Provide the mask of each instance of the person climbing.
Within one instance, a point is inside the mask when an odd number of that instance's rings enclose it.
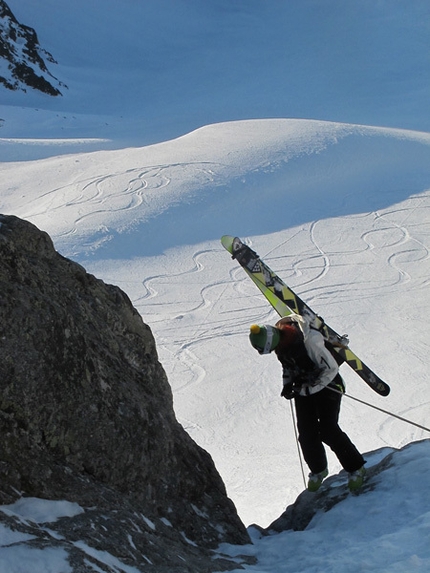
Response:
[[[348,484],[350,492],[355,492],[361,488],[365,477],[364,459],[345,432],[341,429],[338,423],[342,394],[345,390],[337,362],[325,345],[324,339],[320,331],[312,327],[306,319],[298,315],[291,315],[278,321],[275,326],[255,324],[251,326],[249,338],[252,345],[260,354],[268,354],[274,351],[282,365],[283,383],[282,396],[289,400],[294,399],[297,419],[298,437],[303,456],[310,470],[308,485],[308,491],[317,492],[328,473],[327,460],[324,444],[328,445],[334,452],[342,466],[349,475]]]

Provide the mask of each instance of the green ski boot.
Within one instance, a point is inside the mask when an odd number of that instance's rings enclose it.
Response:
[[[308,485],[307,487],[308,491],[315,493],[320,487],[323,481],[327,476],[329,472],[327,468],[322,471],[323,472],[315,473],[310,473],[309,476]]]
[[[364,482],[366,471],[364,467],[364,466],[359,469],[349,474],[348,487],[349,489],[352,493],[356,493],[362,486]]]

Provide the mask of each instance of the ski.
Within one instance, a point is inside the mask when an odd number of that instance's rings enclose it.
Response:
[[[382,396],[386,396],[391,392],[388,384],[382,380],[349,348],[347,338],[340,335],[324,322],[322,318],[318,315],[287,285],[260,258],[256,252],[246,245],[237,237],[226,235],[221,238],[222,245],[238,262],[275,310],[282,317],[295,313],[305,317],[309,320],[313,327],[321,331],[329,348],[335,351],[335,357],[340,365],[345,362],[376,392]]]

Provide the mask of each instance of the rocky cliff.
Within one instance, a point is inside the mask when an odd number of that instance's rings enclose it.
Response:
[[[208,559],[209,551],[222,542],[242,544],[250,541],[208,453],[196,445],[175,418],[170,387],[158,358],[152,334],[124,292],[89,275],[81,266],[57,254],[49,236],[29,223],[12,216],[0,216],[0,504],[11,504],[22,496],[74,502],[84,511],[58,523],[59,537],[51,541],[62,544],[61,536],[73,555],[74,571],[92,571],[77,554],[76,539],[84,538],[87,544],[120,555],[125,562],[147,571],[209,571],[231,566]]]
[[[41,47],[36,33],[33,28],[19,23],[7,4],[4,0],[0,0],[0,84],[11,90],[25,90],[29,88],[35,89],[52,96],[61,95],[59,87],[67,87],[57,80],[48,70],[45,60],[52,64],[56,63],[52,55]]]

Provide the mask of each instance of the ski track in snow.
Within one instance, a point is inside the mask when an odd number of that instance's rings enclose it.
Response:
[[[190,274],[202,271],[204,267],[199,261],[199,257],[204,254],[211,251],[209,250],[203,250],[197,252],[193,254],[192,259],[194,264],[193,268],[184,271],[173,275],[168,273],[151,276],[144,279],[142,283],[146,291],[144,295],[139,298],[135,299],[135,303],[138,304],[142,301],[157,296],[158,292],[151,285],[152,282],[167,280],[183,276],[187,276]]]
[[[408,292],[416,288],[424,288],[428,283],[427,279],[422,282],[415,280],[407,269],[409,265],[429,260],[429,250],[422,240],[414,236],[412,227],[407,227],[407,221],[418,207],[430,208],[430,195],[417,198],[411,198],[399,209],[393,209],[367,215],[374,218],[374,228],[361,233],[339,253],[343,256],[350,255],[351,261],[346,269],[339,269],[332,260],[338,252],[326,247],[331,245],[323,235],[323,241],[318,235],[318,228],[324,227],[324,221],[312,222],[308,227],[309,246],[307,255],[290,261],[291,255],[280,255],[289,239],[284,239],[270,251],[271,257],[263,257],[285,280],[288,273],[294,280],[289,282],[309,304],[324,307],[324,301],[331,301],[334,295],[340,295],[342,303],[350,303],[360,299],[370,298],[382,289],[385,293],[397,292],[399,287],[406,288]],[[193,301],[177,312],[172,311],[172,317],[177,322],[188,314],[202,313],[202,319],[194,321],[200,326],[192,333],[188,328],[172,341],[175,345],[180,344],[179,350],[175,354],[188,368],[192,368],[193,358],[191,348],[215,337],[231,332],[232,327],[236,333],[249,326],[250,320],[264,322],[273,317],[273,312],[240,268],[235,266],[229,270],[229,279],[193,285],[194,294]],[[151,300],[165,308],[165,301],[156,302],[160,291],[156,284],[183,278],[184,282],[191,283],[190,277],[202,273],[202,283],[206,281],[204,258],[209,257],[217,250],[203,249],[192,254],[192,268],[173,274],[169,273],[151,276],[142,281],[145,293],[133,301],[138,307],[147,303]],[[378,264],[388,265],[393,271],[390,283],[379,284],[379,279],[356,286],[350,283],[350,268],[356,274],[357,260],[363,255],[378,255]],[[232,308],[211,313],[220,298],[229,296]],[[196,368],[196,384],[205,376],[201,368]],[[223,316],[221,329],[217,323],[217,312]],[[289,265],[291,270],[285,274],[278,269]],[[337,279],[346,273],[349,279],[343,282]],[[231,318],[226,324],[224,314],[229,313]],[[346,231],[350,218],[345,218]],[[275,250],[278,256],[272,255]]]
[[[428,438],[428,432],[412,424],[415,423],[425,427],[429,427],[428,420],[428,414],[430,402],[427,400],[423,402],[421,391],[418,396],[411,392],[408,397],[408,402],[415,404],[406,408],[402,408],[396,411],[397,415],[402,417],[406,420],[411,420],[411,424],[393,417],[388,417],[380,423],[377,433],[378,437],[390,447],[394,442],[398,448],[402,447],[406,444]]]
[[[408,265],[424,262],[429,259],[429,249],[424,242],[414,236],[414,231],[405,226],[407,220],[417,208],[430,208],[428,194],[419,200],[419,205],[413,205],[414,197],[407,202],[412,204],[412,208],[404,208],[397,210],[390,210],[382,214],[378,212],[373,213],[375,229],[364,231],[359,238],[364,245],[362,252],[354,246],[349,253],[352,258],[350,267],[354,268],[354,259],[357,255],[366,251],[375,252],[375,256],[380,259],[379,263],[389,266],[394,272],[389,275],[393,279],[385,285],[379,285],[376,280],[367,284],[364,288],[360,286],[355,288],[349,279],[343,283],[332,281],[330,276],[322,285],[318,284],[331,272],[331,260],[337,253],[331,250],[324,250],[320,245],[316,236],[317,222],[312,223],[309,231],[311,244],[315,247],[316,253],[312,253],[295,261],[292,265],[295,278],[302,277],[297,286],[302,296],[312,305],[313,301],[317,299],[327,299],[336,294],[341,296],[344,300],[348,300],[345,296],[352,295],[349,300],[353,300],[358,293],[360,297],[373,296],[374,292],[382,287],[387,291],[394,292],[402,283],[411,283],[412,278],[407,269]],[[408,290],[423,287],[429,284],[427,280],[422,284],[405,284]],[[403,216],[399,224],[394,219],[399,215]],[[380,257],[383,252],[387,253],[386,259]],[[349,252],[343,251],[342,257]],[[331,287],[325,284],[331,282]],[[310,277],[305,279],[304,274]],[[383,227],[378,226],[382,223]]]
[[[193,348],[208,342],[212,339],[226,334],[226,322],[224,318],[220,321],[216,314],[211,321],[211,311],[213,306],[222,296],[230,282],[226,280],[211,281],[206,285],[197,288],[191,301],[187,303],[186,307],[177,312],[175,307],[172,311],[173,324],[163,330],[163,336],[168,336],[172,333],[167,350],[172,361],[180,363],[182,376],[184,371],[189,372],[186,382],[175,384],[175,392],[179,393],[191,387],[201,384],[206,376],[206,369],[201,366]],[[205,265],[202,260],[216,251],[212,249],[203,249],[193,253],[191,257],[192,267],[173,274],[167,273],[151,276],[141,282],[145,289],[145,294],[134,301],[136,308],[141,307],[148,311],[147,303],[152,299],[156,299],[162,289],[157,285],[164,284],[171,284],[178,279],[183,283],[195,284],[194,276],[205,271]],[[202,314],[202,318],[196,321],[198,327],[185,325],[183,321],[184,317],[195,313]],[[242,285],[248,284],[242,277],[237,284],[234,280],[234,288],[238,290],[242,297],[246,298],[246,293],[241,293]],[[166,303],[155,300],[154,303],[165,308]],[[181,301],[172,301],[171,307],[181,305]],[[234,276],[241,269],[233,269],[230,276]],[[245,324],[246,319],[235,326],[238,329]]]
[[[429,236],[426,230],[414,225],[413,214],[418,205],[416,198],[411,198],[398,208],[338,219],[341,244],[326,236],[325,221],[313,222],[301,228],[276,234],[277,242],[271,244],[265,255],[257,240],[247,240],[278,273],[308,302],[330,322],[332,313],[348,316],[350,323],[358,320],[363,311],[355,309],[351,314],[351,305],[368,297],[403,297],[416,288],[425,288],[426,281],[421,280],[416,265],[429,260],[429,251],[421,237]],[[192,267],[180,273],[150,278],[152,293],[161,291],[157,283],[182,277],[190,284],[192,302],[179,304],[181,310],[171,315],[177,317],[175,324],[162,327],[165,350],[170,352],[171,359],[169,379],[173,384],[175,396],[186,398],[188,391],[205,397],[206,388],[216,383],[217,373],[199,360],[199,346],[207,344],[215,337],[240,335],[244,339],[252,322],[274,322],[276,315],[237,263],[228,261],[227,252],[223,264],[229,267],[223,280],[213,281],[212,260],[219,250],[204,249],[192,253]],[[233,392],[233,401],[224,403],[232,397],[225,396],[223,406],[213,403],[212,422],[205,424],[186,412],[182,403],[179,409],[179,418],[188,428],[194,439],[217,457],[214,436],[222,429],[225,433],[229,417],[240,417],[244,396],[239,401]],[[423,438],[422,430],[411,427],[404,427],[404,423],[381,414],[381,421],[375,431],[383,445]],[[422,424],[427,404],[421,404],[418,395],[411,398],[411,406],[398,414]],[[216,439],[216,447],[224,449],[223,458],[230,456],[230,450],[242,450],[245,444],[235,444],[234,432],[222,447]],[[297,257],[288,247],[299,236],[302,242],[300,252],[306,254]],[[377,271],[380,264],[391,269],[390,280],[380,280]],[[252,423],[258,426],[267,415],[263,402],[257,417]],[[430,207],[430,195],[419,197],[420,209]],[[236,468],[229,469],[228,482],[243,471]],[[354,388],[366,394],[366,389],[356,382]],[[259,384],[246,390],[252,393],[263,387]],[[193,315],[192,327],[186,323],[188,313]],[[163,300],[169,298],[164,284]],[[303,249],[303,240],[307,235],[307,247]],[[346,313],[336,307],[348,309]],[[357,411],[350,417],[357,418]],[[369,218],[373,227],[369,230]]]
[[[57,212],[60,216],[61,224],[52,235],[54,239],[78,234],[78,229],[93,231],[97,229],[107,232],[114,229],[121,231],[130,226],[145,220],[166,208],[177,190],[177,184],[181,185],[184,179],[191,181],[196,185],[204,185],[214,180],[214,162],[184,162],[153,165],[121,170],[103,175],[95,175],[82,179],[78,179],[60,187],[55,187],[33,199],[25,199],[24,204],[15,212],[21,217],[29,219],[37,225],[47,216],[51,220],[55,219]],[[129,211],[135,211],[134,218],[130,219]],[[168,189],[168,195],[164,194]]]

